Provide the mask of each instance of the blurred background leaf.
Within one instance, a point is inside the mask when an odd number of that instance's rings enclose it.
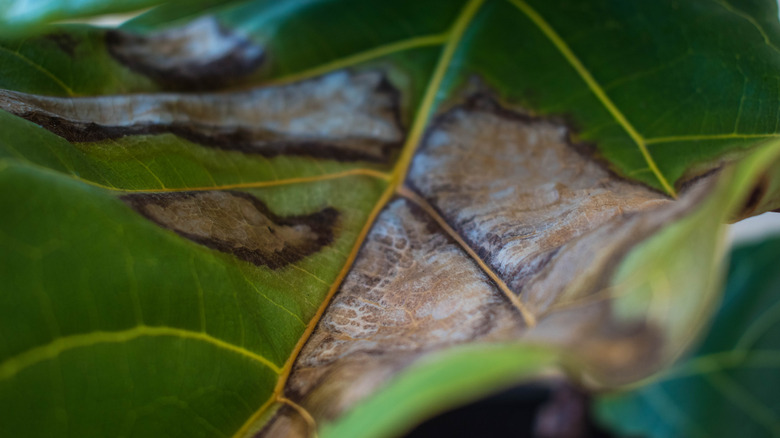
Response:
[[[780,392],[778,388],[778,372],[780,366],[780,258],[780,235],[761,242],[736,247],[732,253],[725,296],[707,336],[692,355],[661,376],[654,382],[630,392],[602,397],[597,406],[597,411],[604,424],[626,436],[661,437],[691,437],[780,436]]]

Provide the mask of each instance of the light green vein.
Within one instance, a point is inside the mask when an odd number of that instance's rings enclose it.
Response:
[[[753,25],[762,37],[766,45],[778,52],[780,52],[779,48],[773,44],[761,25],[757,22],[755,18],[748,14],[734,7],[726,1],[720,0],[714,0],[714,2],[730,12],[744,19]]]
[[[739,140],[762,139],[780,138],[780,134],[773,133],[759,134],[750,134],[728,133],[726,134],[696,135],[686,135],[648,138],[644,140],[646,145],[652,144],[689,141],[720,140]]]
[[[702,375],[735,368],[775,368],[780,369],[780,351],[772,350],[731,350],[697,357],[671,369],[662,376],[658,381],[663,381],[699,375]]]
[[[737,342],[735,349],[745,351],[754,346],[761,336],[765,334],[770,328],[780,323],[780,301],[778,301],[767,310],[753,320],[749,327],[744,332]]]
[[[272,370],[275,374],[280,374],[281,370],[277,365],[259,354],[201,332],[195,332],[183,329],[170,327],[140,325],[127,330],[110,332],[104,331],[98,331],[58,338],[47,344],[33,348],[10,358],[0,364],[0,381],[12,378],[20,372],[36,364],[53,359],[65,352],[73,349],[90,347],[98,344],[127,342],[142,337],[171,337],[183,339],[197,340],[240,355],[260,363]]]
[[[70,96],[74,96],[76,93],[61,80],[48,70],[24,56],[17,52],[8,49],[4,47],[0,46],[0,50],[8,53],[16,57],[37,70],[49,78],[53,81],[59,86]]]
[[[386,181],[390,180],[390,175],[383,172],[370,169],[357,168],[336,172],[310,176],[295,177],[265,181],[225,184],[210,186],[187,186],[175,188],[157,189],[151,188],[129,189],[102,184],[79,176],[75,171],[71,173],[62,172],[28,160],[25,156],[19,155],[18,157],[10,158],[0,157],[0,168],[15,166],[30,168],[40,172],[61,176],[65,175],[76,181],[95,187],[112,191],[134,193],[160,193],[194,191],[205,191],[262,188],[302,184],[333,180],[355,176],[366,176]]]
[[[658,167],[648,150],[644,139],[612,101],[590,72],[572,51],[567,44],[541,15],[532,8],[523,0],[508,0],[522,12],[542,31],[585,82],[589,88],[609,112],[628,134],[636,144],[649,167],[661,185],[671,196],[676,197],[676,193]]]
[[[303,321],[300,316],[284,306],[271,299],[268,295],[264,294],[260,288],[258,288],[256,284],[248,278],[244,276],[240,277],[251,287],[256,291],[258,295],[265,299],[273,305],[282,310],[290,315],[304,326],[306,326],[306,322]]]
[[[435,104],[435,100],[442,81],[463,35],[485,0],[469,0],[464,6],[448,32],[440,36],[444,38],[436,44],[444,43],[443,49],[431,78],[430,78],[411,128],[390,178],[391,184],[376,204],[366,225],[373,223],[376,216],[402,183],[405,177],[415,150],[420,141],[430,114]],[[281,375],[274,390],[274,394],[254,412],[236,432],[232,437],[236,438],[246,436],[249,431],[274,403],[283,399],[284,390],[294,363],[304,345],[316,326],[332,297],[336,292],[354,259],[360,246],[371,226],[365,226],[357,243],[353,248],[350,256],[353,260],[348,260],[342,269],[340,276],[333,284],[327,296],[311,321],[296,347],[286,362],[284,367],[285,373]]]
[[[443,33],[441,34],[427,35],[407,39],[388,44],[332,61],[314,68],[273,79],[268,82],[270,84],[279,84],[295,82],[308,78],[315,77],[333,71],[338,70],[402,51],[429,46],[435,46],[444,44],[448,39],[449,33]]]
[[[762,426],[770,432],[772,436],[780,437],[780,425],[773,411],[758,400],[744,388],[725,375],[719,373],[707,374],[707,381],[737,406],[754,421]]]
[[[678,407],[674,400],[669,397],[664,391],[657,387],[655,387],[640,393],[640,394],[660,416],[675,423],[683,428],[693,436],[700,437],[707,437],[709,436],[699,424],[692,419],[682,410]]]

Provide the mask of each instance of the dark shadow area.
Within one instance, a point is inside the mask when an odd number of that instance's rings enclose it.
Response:
[[[445,437],[449,438],[484,437],[580,438],[618,438],[597,426],[590,414],[590,398],[581,391],[570,386],[561,384],[551,385],[534,384],[519,386],[471,404],[441,414],[421,424],[404,437],[407,438],[424,438]]]

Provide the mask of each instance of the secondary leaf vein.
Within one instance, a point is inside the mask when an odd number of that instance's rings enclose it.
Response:
[[[47,344],[36,347],[14,356],[0,363],[0,381],[9,379],[28,368],[42,362],[56,358],[64,352],[79,348],[83,348],[106,343],[122,343],[143,337],[170,337],[195,340],[207,343],[222,349],[236,353],[260,363],[277,374],[281,373],[279,366],[263,356],[242,347],[235,345],[201,332],[196,332],[174,327],[139,325],[123,331],[99,331],[62,337],[58,338]]]
[[[508,0],[529,18],[553,44],[567,61],[577,72],[598,99],[628,134],[637,146],[646,162],[661,185],[671,196],[676,197],[676,192],[660,170],[648,150],[644,139],[612,101],[600,85],[567,44],[541,15],[532,8],[523,0]]]
[[[407,39],[388,44],[332,61],[305,71],[294,73],[269,80],[266,84],[271,85],[287,84],[322,75],[334,71],[346,68],[366,62],[375,59],[411,49],[444,44],[448,37],[448,33],[421,36]]]
[[[70,96],[75,96],[75,92],[62,81],[58,78],[51,72],[39,64],[31,60],[20,53],[15,51],[10,50],[4,47],[0,46],[0,50],[8,53],[16,57],[37,70],[43,74],[48,77],[53,81],[60,87]]]
[[[420,207],[457,243],[479,267],[495,284],[518,310],[528,327],[534,327],[537,321],[535,315],[529,310],[525,306],[518,297],[506,284],[479,256],[431,205],[411,190],[405,187],[402,187],[398,190],[398,194],[411,201]]]

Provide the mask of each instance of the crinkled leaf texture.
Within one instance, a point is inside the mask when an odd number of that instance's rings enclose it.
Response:
[[[766,241],[742,246],[733,250],[724,300],[717,313],[709,334],[691,356],[660,376],[656,382],[633,392],[604,397],[597,408],[604,421],[625,434],[653,437],[748,436],[776,436],[780,431],[779,423],[778,392],[774,383],[780,358],[778,352],[780,308],[780,276],[775,264],[780,256],[780,238],[775,237]]]
[[[0,429],[11,436],[309,436],[317,428],[329,436],[393,436],[433,412],[554,369],[591,386],[614,386],[643,379],[680,355],[707,319],[717,296],[724,221],[778,207],[778,44],[777,6],[773,1],[587,2],[504,0],[366,2],[356,1],[229,1],[199,17],[191,7],[155,9],[115,31],[72,25],[48,26],[42,35],[0,43],[0,242],[0,274],[6,291],[0,298]]]

